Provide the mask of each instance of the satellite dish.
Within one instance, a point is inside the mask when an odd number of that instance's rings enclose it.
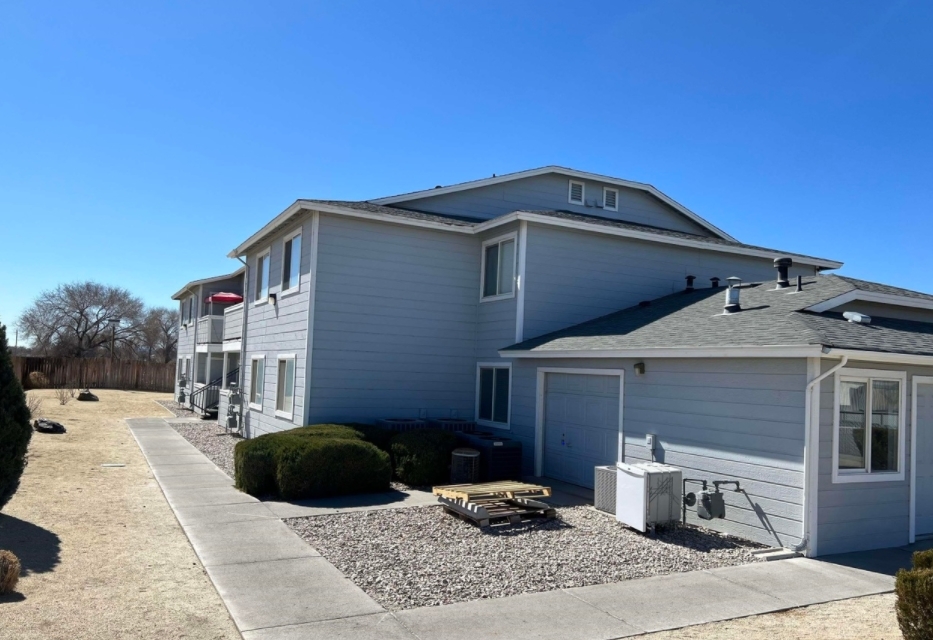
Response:
[[[693,507],[696,503],[696,494],[691,492],[686,494],[683,499],[686,506]]]

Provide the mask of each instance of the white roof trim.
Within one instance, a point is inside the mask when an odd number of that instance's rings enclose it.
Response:
[[[793,253],[724,245],[657,234],[557,218],[526,212],[513,212],[474,226],[455,226],[437,222],[386,215],[300,199],[229,253],[228,257],[233,258],[242,255],[252,246],[277,227],[284,224],[292,217],[303,211],[309,212],[313,210],[344,216],[473,235],[482,233],[491,229],[520,220],[648,241],[713,251],[773,259],[790,255],[797,263],[828,269],[835,269],[842,266],[842,262],[802,256]]]
[[[929,300],[897,295],[854,289],[841,295],[808,307],[807,311],[821,313],[854,301],[859,301],[898,306],[933,310],[933,300]]]
[[[241,267],[235,271],[228,274],[192,281],[187,284],[170,298],[176,300],[181,298],[186,292],[190,292],[191,288],[201,285],[235,277],[241,274],[245,271],[245,267]]]
[[[821,345],[805,346],[794,346],[772,345],[767,346],[703,347],[665,347],[607,350],[568,350],[516,351],[500,350],[499,355],[504,358],[534,358],[538,359],[589,358],[751,358],[796,358],[817,357],[821,355]]]
[[[898,364],[908,364],[933,366],[933,356],[905,354],[886,352],[862,351],[858,350],[829,348],[823,351],[826,356],[836,357],[847,356],[851,362],[852,360]]]
[[[370,200],[373,204],[388,205],[441,195],[503,183],[550,173],[556,173],[576,178],[610,184],[643,191],[648,193],[670,206],[686,217],[723,239],[737,242],[736,239],[649,184],[625,180],[551,165],[545,167],[512,173],[494,177],[466,182],[446,187],[425,190],[393,196]]]

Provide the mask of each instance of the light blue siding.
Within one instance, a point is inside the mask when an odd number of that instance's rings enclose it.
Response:
[[[241,364],[241,377],[244,400],[248,400],[251,383],[251,361],[253,356],[265,356],[262,410],[247,408],[244,415],[244,423],[249,437],[296,427],[304,424],[306,413],[304,397],[307,354],[306,347],[308,328],[312,263],[312,224],[310,215],[280,232],[272,241],[247,255],[250,279],[245,296],[247,308],[246,352]],[[295,358],[294,410],[292,420],[275,416],[277,375],[277,356],[293,354]],[[281,288],[284,238],[300,227],[302,234],[298,292],[282,295]],[[258,254],[267,248],[271,248],[270,261],[269,293],[278,295],[276,305],[267,303],[257,304],[255,298]]]
[[[904,438],[908,454],[905,463],[905,481],[833,484],[832,479],[832,454],[834,411],[834,376],[827,378],[820,384],[820,444],[818,514],[818,551],[820,555],[897,546],[908,544],[909,528],[910,429],[911,419],[911,378],[915,375],[933,376],[933,368],[865,362],[849,361],[847,368],[906,371],[908,375],[906,387],[903,391],[907,395]],[[825,360],[822,365],[824,371],[838,364],[838,360]]]
[[[463,191],[398,203],[392,205],[426,212],[489,219],[518,210],[565,210],[581,214],[598,216],[706,236],[714,235],[704,228],[660,200],[641,190],[622,187],[612,187],[619,189],[618,212],[609,211],[598,206],[582,206],[568,202],[569,177],[557,174],[546,174]],[[603,199],[603,187],[612,185],[596,181],[585,181],[585,199],[593,205],[596,200],[601,206]]]
[[[392,417],[416,417],[425,412],[429,417],[473,416],[477,330],[479,311],[481,240],[471,236],[339,217],[321,214],[309,415],[312,422],[343,421],[369,421]]]
[[[648,432],[656,436],[655,459],[681,468],[686,478],[740,480],[742,492],[723,491],[728,513],[725,520],[701,521],[688,509],[688,521],[770,545],[791,546],[799,544],[802,535],[804,408],[806,361],[802,359],[645,359],[646,374],[637,376],[633,370],[634,359],[558,359],[552,360],[516,360],[513,366],[513,410],[510,436],[522,440],[525,470],[533,473],[537,367],[625,369],[623,409],[624,451],[627,462],[650,459],[644,440]]]
[[[684,289],[687,275],[697,276],[695,287],[700,288],[710,287],[710,278],[719,276],[724,286],[726,277],[737,276],[748,282],[774,280],[776,276],[773,260],[687,248],[530,223],[528,227],[524,317],[524,338],[528,339],[554,331]],[[791,274],[813,275],[813,268],[794,267]]]

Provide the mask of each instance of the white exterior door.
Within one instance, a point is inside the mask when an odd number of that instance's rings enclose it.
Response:
[[[925,383],[916,385],[916,440],[915,447],[916,455],[914,463],[916,467],[915,476],[915,536],[933,536],[933,383]]]
[[[594,486],[594,466],[613,465],[619,460],[621,437],[621,375],[602,375],[550,372],[545,375],[543,471],[545,476],[590,488]]]

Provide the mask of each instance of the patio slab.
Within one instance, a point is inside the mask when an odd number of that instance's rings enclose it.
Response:
[[[427,607],[397,612],[396,617],[420,640],[473,640],[477,638],[555,640],[607,640],[641,634],[641,630],[600,610],[564,591],[552,591],[494,599],[481,600],[436,607]]]
[[[306,557],[320,557],[319,553],[295,535],[290,528],[278,519],[253,519],[255,520],[216,524],[189,525],[184,528],[191,543],[202,562],[206,567],[240,563],[250,563]]]
[[[377,638],[387,640],[418,640],[390,613],[381,613],[289,626],[274,627],[244,632],[244,640],[359,640],[367,638]]]
[[[299,624],[385,612],[380,606],[324,559],[318,556],[294,559],[207,567],[208,573],[241,632],[270,627]]]

